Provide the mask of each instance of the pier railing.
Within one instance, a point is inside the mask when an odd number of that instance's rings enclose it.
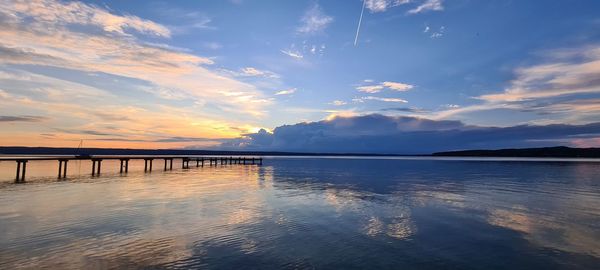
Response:
[[[263,157],[201,157],[179,156],[104,156],[70,157],[62,156],[58,157],[40,156],[28,156],[24,157],[0,157],[0,161],[16,161],[16,172],[15,183],[24,183],[25,179],[27,164],[30,161],[49,161],[54,160],[58,161],[58,178],[62,179],[67,177],[68,166],[68,162],[73,160],[78,161],[88,160],[92,162],[91,176],[99,176],[101,172],[102,161],[107,160],[119,160],[120,164],[119,173],[128,173],[130,160],[144,160],[144,172],[151,172],[153,169],[153,160],[164,160],[163,171],[173,170],[173,160],[178,159],[182,159],[182,169],[186,169],[190,168],[190,162],[195,163],[195,167],[204,167],[206,162],[208,166],[227,165],[263,165]]]

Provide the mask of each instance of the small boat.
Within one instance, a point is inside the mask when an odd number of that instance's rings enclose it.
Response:
[[[92,157],[91,154],[85,153],[78,153],[80,150],[82,147],[83,143],[83,139],[82,139],[76,151],[77,152],[76,156],[75,154],[75,158],[82,159],[87,159]]]

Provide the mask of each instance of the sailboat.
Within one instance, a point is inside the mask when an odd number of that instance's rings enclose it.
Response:
[[[78,158],[91,158],[92,156],[90,154],[86,153],[80,153],[80,151],[82,147],[83,143],[83,139],[81,139],[77,149],[76,152],[75,157]]]

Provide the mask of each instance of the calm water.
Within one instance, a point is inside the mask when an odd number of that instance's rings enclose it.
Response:
[[[277,158],[265,160],[265,166],[233,166],[194,168],[169,172],[155,171],[150,174],[143,174],[143,162],[132,163],[128,176],[116,175],[118,164],[105,161],[102,166],[104,174],[99,178],[88,177],[89,164],[68,163],[72,178],[66,181],[56,181],[57,162],[29,162],[27,184],[12,184],[15,162],[0,162],[0,269],[31,268],[75,269],[114,268],[193,268],[212,269],[269,268],[320,269],[383,268],[408,269],[459,268],[474,269],[596,269],[600,266],[600,162],[556,162],[358,159]],[[161,169],[160,161],[153,168]]]

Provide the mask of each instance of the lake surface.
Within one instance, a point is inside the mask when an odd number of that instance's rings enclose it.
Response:
[[[143,173],[143,162],[132,162],[128,175],[118,175],[118,163],[103,162],[101,177],[89,177],[90,163],[69,162],[69,180],[56,181],[57,162],[33,161],[28,163],[28,184],[13,184],[15,162],[0,162],[0,269],[32,268],[75,269],[135,268],[268,269],[354,269],[597,269],[600,265],[600,162],[453,160],[431,159],[297,158],[270,158],[261,166],[228,165],[161,172],[161,162],[155,163],[153,173]]]

